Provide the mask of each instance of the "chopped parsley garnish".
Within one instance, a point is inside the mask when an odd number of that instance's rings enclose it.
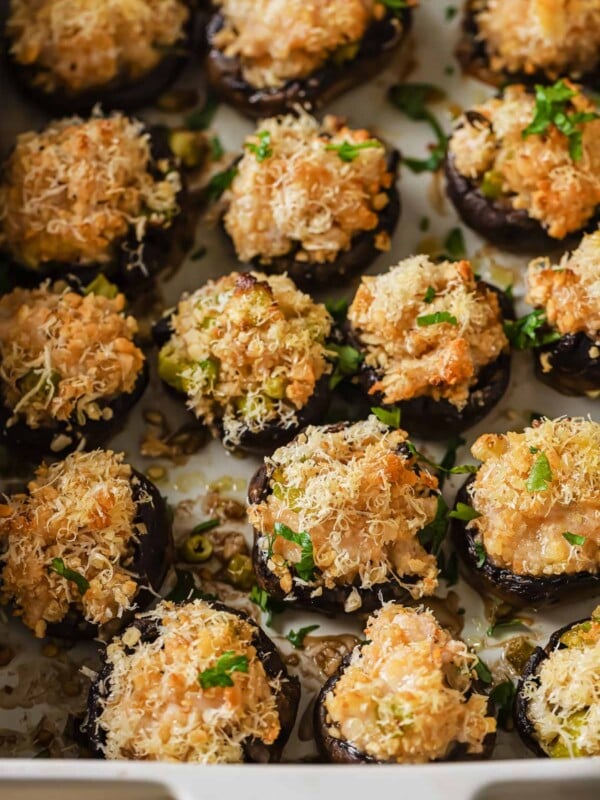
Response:
[[[195,583],[194,574],[188,570],[176,569],[176,583],[165,599],[174,602],[182,602],[197,599],[202,599],[208,601],[218,600],[217,595],[203,592],[197,588]]]
[[[271,146],[271,135],[269,131],[263,130],[254,135],[259,139],[259,145],[252,142],[246,142],[244,146],[247,150],[255,155],[258,162],[261,163],[272,156],[273,152]]]
[[[527,490],[532,493],[541,491],[545,491],[549,488],[549,484],[552,480],[553,476],[547,456],[543,453],[539,453],[530,470],[526,483]]]
[[[49,570],[54,572],[60,576],[76,584],[80,596],[83,596],[90,586],[88,580],[81,574],[67,567],[66,566],[62,558],[53,558]]]
[[[490,693],[490,698],[497,708],[498,724],[503,728],[507,728],[512,718],[512,710],[515,693],[515,687],[513,683],[507,680],[495,686]]]
[[[361,151],[366,149],[381,148],[383,145],[378,139],[370,139],[362,142],[349,142],[345,140],[341,143],[337,144],[332,143],[325,146],[326,151],[336,152],[338,156],[343,162],[348,163],[353,162],[359,155]]]
[[[430,286],[428,286],[424,298],[424,302],[428,304],[432,303],[435,297],[436,293],[436,291],[434,287]]]
[[[492,681],[492,675],[490,670],[486,664],[479,658],[475,668],[476,673],[480,681],[486,684],[490,684]]]
[[[280,613],[285,609],[285,604],[282,602],[270,597],[266,591],[255,584],[252,588],[249,595],[249,599],[259,607],[262,612],[266,614],[266,625],[270,627],[272,622],[273,615]]]
[[[185,118],[185,125],[186,129],[194,131],[203,130],[207,129],[210,125],[218,107],[219,103],[215,95],[209,94],[203,107],[192,112]]]
[[[454,466],[450,468],[445,467],[443,463],[438,464],[425,456],[424,454],[417,450],[413,443],[408,440],[405,444],[412,456],[434,468],[448,474],[473,474],[478,471],[478,467],[475,465],[464,465]]]
[[[409,3],[405,0],[379,0],[379,2],[394,14],[398,14],[403,11],[409,8]]]
[[[574,546],[581,546],[585,544],[586,538],[585,536],[574,534],[568,531],[564,531],[562,535],[568,543]]]
[[[216,687],[232,687],[234,683],[230,676],[235,672],[248,673],[249,667],[248,657],[241,655],[237,655],[233,650],[224,652],[218,659],[214,668],[209,668],[198,674],[198,680],[203,690]]]
[[[346,319],[349,303],[347,299],[342,298],[335,300],[330,299],[325,302],[325,306],[330,315],[337,321],[342,321]]]
[[[477,556],[476,567],[481,568],[485,563],[487,559],[487,554],[483,542],[480,540],[476,540],[474,546],[475,552]]]
[[[317,624],[313,624],[299,629],[298,631],[290,630],[286,637],[289,642],[297,649],[304,649],[304,638],[310,633],[321,626]]]
[[[429,551],[434,555],[437,555],[445,537],[447,525],[447,515],[448,507],[442,495],[438,495],[436,513],[434,519],[418,533],[419,542],[425,547],[429,547]]]
[[[489,626],[486,632],[488,636],[495,636],[499,633],[501,634],[507,631],[522,629],[528,629],[527,623],[523,620],[518,618],[513,618],[511,619],[506,619],[498,621]]]
[[[443,488],[446,476],[446,472],[455,467],[458,448],[466,443],[465,439],[457,435],[453,435],[448,442],[446,451],[440,463],[439,468],[443,471],[439,478],[439,483],[440,489]]]
[[[419,224],[419,230],[422,232],[427,232],[430,226],[430,222],[429,217],[425,216],[420,219]]]
[[[517,349],[522,350],[530,348],[542,346],[553,342],[561,338],[561,334],[555,330],[548,329],[546,316],[544,310],[538,309],[527,315],[516,320],[506,320],[504,324],[504,331],[512,346]]]
[[[390,100],[396,107],[413,121],[423,121],[429,124],[435,135],[437,143],[431,147],[429,157],[425,159],[403,157],[403,163],[412,171],[418,174],[427,171],[437,171],[442,164],[445,157],[447,145],[447,137],[436,117],[427,107],[427,103],[445,98],[445,92],[432,84],[422,83],[404,83],[392,87],[389,91],[388,96]]]
[[[450,230],[444,242],[444,248],[448,256],[450,261],[458,261],[465,258],[466,254],[466,249],[463,232],[460,228],[456,227]]]
[[[535,454],[539,452],[539,448],[538,448],[535,446],[531,446],[529,447],[529,451],[531,454]]]
[[[417,317],[417,325],[420,327],[424,327],[442,323],[447,323],[456,326],[458,323],[457,318],[449,312],[445,311],[440,311],[430,314]]]
[[[211,151],[211,157],[212,161],[218,161],[224,154],[224,149],[220,140],[218,136],[214,136],[210,138],[209,143]]]
[[[213,518],[202,522],[196,525],[191,532],[191,534],[196,534],[205,532],[219,526],[221,521],[217,518]]]
[[[210,180],[207,187],[207,191],[208,199],[213,202],[219,199],[225,190],[229,188],[238,173],[237,167],[230,167],[230,168],[215,174]]]
[[[274,535],[279,536],[299,546],[301,551],[301,556],[300,561],[293,564],[295,571],[300,578],[305,581],[311,581],[314,576],[315,566],[312,540],[309,533],[305,532],[295,532],[281,522],[276,522],[274,526]]]
[[[460,501],[456,503],[456,508],[447,515],[451,518],[457,519],[468,522],[481,516],[482,515],[471,506]]]
[[[449,587],[455,585],[458,580],[458,560],[456,552],[452,551],[446,562],[443,550],[438,553],[438,566],[441,576],[446,582]]]
[[[328,344],[327,349],[334,352],[337,356],[334,372],[330,375],[329,384],[330,389],[334,389],[345,377],[349,377],[356,374],[363,360],[363,356],[358,350],[351,346],[345,345]]]
[[[526,138],[531,135],[544,135],[551,125],[567,137],[569,145],[569,153],[572,161],[579,161],[583,156],[582,139],[583,132],[581,126],[586,123],[600,118],[599,113],[593,112],[568,111],[570,101],[579,93],[568,87],[562,79],[551,86],[535,85],[536,101],[535,112],[533,120],[522,132],[522,137]]]
[[[455,17],[458,12],[457,8],[455,6],[449,5],[445,7],[445,17],[447,21],[451,21]]]
[[[370,410],[381,422],[391,428],[397,429],[400,427],[401,419],[401,408],[387,409],[380,407],[372,407]]]

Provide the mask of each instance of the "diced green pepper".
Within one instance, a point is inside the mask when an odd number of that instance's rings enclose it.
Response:
[[[211,387],[217,382],[219,374],[219,363],[215,359],[207,358],[198,363]]]
[[[168,344],[163,347],[159,353],[158,362],[158,373],[160,378],[179,392],[187,393],[189,382],[181,375],[191,364],[179,360],[172,354],[170,346]]]
[[[281,377],[277,378],[269,378],[265,383],[265,392],[268,397],[275,399],[282,399],[285,397],[286,383],[285,379]]]
[[[493,200],[497,199],[502,195],[503,187],[503,179],[501,174],[492,170],[490,170],[484,173],[481,186],[481,193],[487,198]]]
[[[103,273],[99,273],[83,290],[85,295],[93,294],[104,297],[108,299],[113,299],[118,295],[119,291],[118,287],[107,279]]]

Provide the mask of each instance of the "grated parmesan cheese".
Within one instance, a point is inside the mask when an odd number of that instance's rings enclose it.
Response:
[[[414,470],[414,457],[401,451],[408,434],[401,430],[391,430],[372,415],[366,420],[333,432],[323,427],[308,426],[291,444],[280,448],[265,462],[271,474],[271,492],[266,500],[248,507],[248,520],[260,532],[259,547],[268,551],[276,522],[283,523],[296,532],[306,531],[310,534],[318,580],[328,588],[355,583],[364,589],[391,580],[405,586],[416,599],[433,593],[437,585],[438,568],[435,556],[428,554],[418,539],[418,533],[436,518],[438,480],[426,470]],[[292,576],[289,567],[300,559],[300,548],[296,545],[276,535],[272,548],[274,555],[267,564],[279,578],[282,589],[288,593],[292,588]],[[401,583],[406,577],[419,578],[415,583]]]
[[[122,394],[130,393],[134,390],[146,358],[133,341],[138,326],[133,317],[123,315],[125,299],[121,293],[112,299],[93,294],[83,296],[57,284],[44,283],[40,288],[32,290],[16,289],[0,298],[0,376],[3,404],[12,411],[9,425],[22,418],[32,429],[57,421],[84,424],[88,419],[97,420],[107,414],[106,403]]]
[[[513,209],[524,209],[530,217],[539,221],[553,238],[559,239],[584,227],[594,214],[600,201],[600,119],[587,122],[582,125],[582,158],[576,161],[571,158],[568,139],[552,124],[543,135],[522,136],[522,132],[534,119],[535,97],[521,85],[511,85],[502,94],[470,109],[490,121],[490,126],[480,123],[470,124],[465,116],[460,118],[449,142],[449,151],[459,172],[468,178],[480,182],[488,171],[502,184],[502,195]],[[575,112],[596,112],[596,105],[579,90],[570,102]],[[579,88],[567,82],[572,89]]]
[[[589,621],[576,626],[562,636],[560,642],[567,647],[554,649],[542,663],[536,674],[523,684],[523,695],[528,701],[528,717],[533,722],[537,740],[546,753],[552,757],[600,756],[600,606]]]
[[[386,191],[392,184],[393,176],[387,169],[387,154],[383,144],[358,151],[355,159],[347,163],[341,160],[337,152],[326,149],[326,145],[363,142],[372,138],[368,130],[350,130],[339,119],[327,117],[323,126],[306,113],[261,120],[255,133],[246,140],[248,144],[259,145],[261,135],[268,134],[270,155],[261,161],[248,149],[237,166],[238,172],[227,195],[229,203],[224,219],[225,226],[233,241],[240,261],[249,261],[255,258],[268,265],[276,257],[291,254],[298,260],[322,263],[335,260],[341,252],[348,250],[359,233],[376,228],[379,221],[378,213],[388,202]]]
[[[78,93],[116,82],[130,82],[141,78],[160,63],[168,49],[173,47],[184,37],[184,27],[190,16],[189,8],[183,0],[67,0],[11,0],[6,32],[11,42],[11,53],[19,64],[36,68],[35,83],[48,92],[64,89]]]
[[[268,745],[276,741],[281,729],[277,705],[277,693],[281,687],[282,677],[269,678],[253,644],[255,629],[250,623],[227,611],[215,610],[200,599],[184,605],[163,601],[153,610],[138,618],[158,625],[158,636],[150,642],[141,638],[130,646],[118,637],[107,647],[106,662],[110,669],[109,690],[97,722],[98,730],[107,736],[103,749],[107,759],[136,759],[204,763],[234,763],[243,761],[243,744],[250,739],[260,740]],[[248,672],[235,671],[230,674],[233,686],[202,689],[198,677],[200,673],[215,666],[220,656],[229,651],[248,659]]]
[[[145,526],[135,523],[136,509],[131,486],[132,468],[123,462],[123,454],[98,450],[71,454],[63,461],[38,467],[26,493],[14,495],[8,499],[0,518],[0,538],[4,551],[0,557],[1,573],[0,596],[3,602],[14,601],[16,612],[38,637],[44,637],[47,623],[58,623],[65,618],[71,606],[77,608],[88,622],[101,625],[122,616],[123,612],[131,608],[138,586],[128,567],[131,562],[135,542],[146,533]],[[53,558],[61,558],[65,566],[87,579],[90,587],[81,595],[75,583],[50,570]]]
[[[331,330],[332,321],[323,305],[315,303],[285,276],[266,276],[260,273],[233,273],[206,285],[181,301],[171,319],[172,337],[162,349],[159,358],[159,375],[187,395],[189,408],[208,425],[222,424],[225,445],[236,446],[243,431],[261,432],[269,422],[290,428],[297,423],[297,413],[310,399],[320,378],[331,371],[331,364],[327,362],[325,341]]]
[[[386,405],[421,396],[432,396],[436,401],[444,397],[460,409],[467,403],[470,389],[477,381],[479,371],[486,365],[496,360],[508,346],[497,296],[489,288],[479,288],[469,261],[435,263],[426,256],[414,256],[403,261],[383,275],[364,277],[348,312],[348,319],[366,350],[365,362],[377,372],[381,379],[371,387],[371,393],[382,392]],[[445,311],[456,319],[456,325],[445,322],[423,326],[418,325],[417,318]],[[424,300],[430,287],[435,290],[435,295],[429,304]]]
[[[387,604],[368,620],[365,632],[367,643],[354,649],[350,662],[325,700],[330,735],[346,740],[360,751],[380,760],[402,763],[423,763],[447,757],[453,745],[464,742],[471,754],[482,753],[484,738],[496,729],[495,719],[487,715],[487,697],[474,693],[469,696],[477,657],[469,652],[464,642],[453,640],[448,632],[441,628],[430,610],[406,608],[396,604]]]
[[[529,263],[527,275],[528,293],[526,298],[527,302],[535,306],[544,308],[549,324],[558,329],[562,335],[583,331],[593,340],[600,340],[600,230],[584,236],[577,248],[571,253],[565,253],[556,266],[547,258],[538,258]]]
[[[352,58],[352,49],[362,38],[375,15],[385,11],[383,4],[371,0],[274,0],[215,0],[224,19],[224,25],[215,37],[214,43],[228,57],[240,59],[243,76],[248,83],[257,88],[280,87],[288,81],[307,77],[337,53],[347,60]]]
[[[492,69],[533,74],[542,70],[553,80],[566,74],[576,77],[594,70],[600,62],[600,6],[596,0],[487,0],[483,4],[483,9],[475,15],[480,37],[484,41]]]
[[[96,112],[88,121],[76,117],[50,123],[41,133],[29,132],[19,135],[14,149],[6,162],[0,190],[0,245],[22,264],[35,269],[51,262],[66,264],[71,268],[87,264],[106,264],[116,256],[116,248],[131,230],[142,241],[147,225],[167,227],[177,211],[177,195],[181,188],[179,172],[171,171],[158,178],[154,177],[149,137],[143,123],[128,118],[119,113],[104,118]]]
[[[554,420],[545,419],[534,427],[501,435],[489,434],[478,437],[472,448],[473,455],[483,462],[470,489],[473,507],[482,515],[468,524],[481,538],[489,561],[498,567],[509,568],[513,573],[539,576],[587,571],[597,573],[600,567],[600,424],[587,419],[562,417]],[[552,476],[544,488],[529,492],[526,485],[534,465],[544,455]],[[586,538],[582,545],[573,545],[563,537],[565,532]]]

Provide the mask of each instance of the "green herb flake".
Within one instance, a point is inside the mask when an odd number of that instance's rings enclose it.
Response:
[[[479,658],[477,663],[475,666],[475,671],[480,681],[485,684],[491,684],[492,680],[492,675],[490,670],[486,664]]]
[[[434,555],[438,554],[446,534],[447,524],[447,517],[448,507],[442,495],[438,495],[436,513],[434,519],[418,533],[419,542]]]
[[[396,429],[400,428],[401,420],[401,412],[400,408],[387,409],[380,407],[372,407],[370,410],[380,421],[389,427]]]
[[[225,152],[221,142],[218,136],[214,136],[209,139],[209,144],[211,152],[211,158],[213,162],[220,160],[223,156]]]
[[[336,356],[335,368],[329,380],[329,389],[333,389],[346,377],[354,376],[358,371],[364,357],[358,350],[351,346],[345,345],[328,344],[326,348]]]
[[[528,630],[528,626],[524,620],[517,618],[511,618],[498,621],[489,626],[486,632],[488,636],[495,637],[499,634],[510,631],[523,629]]]
[[[429,230],[430,226],[430,221],[428,217],[424,216],[420,219],[419,224],[419,230],[422,232],[426,232]]]
[[[427,305],[428,304],[432,303],[435,297],[436,293],[436,291],[434,287],[430,286],[428,286],[424,297],[424,301]]]
[[[246,142],[244,146],[250,152],[255,155],[257,161],[261,163],[272,156],[273,152],[271,146],[271,136],[270,132],[266,130],[262,130],[255,134],[255,138],[258,138],[259,142],[258,144],[251,142]]]
[[[579,161],[583,156],[582,141],[582,125],[600,118],[599,114],[595,112],[568,111],[572,99],[579,93],[569,88],[562,79],[551,86],[535,85],[536,100],[534,117],[530,124],[521,132],[523,138],[533,135],[542,135],[546,133],[551,125],[567,137],[569,146],[569,153],[572,161]]]
[[[337,144],[332,143],[325,146],[326,151],[336,152],[341,161],[348,163],[353,162],[359,155],[361,151],[367,149],[380,148],[384,147],[378,139],[371,139],[361,142],[349,142],[346,140],[341,143]]]
[[[466,443],[465,439],[454,434],[448,441],[446,451],[440,463],[439,468],[442,472],[439,478],[439,484],[441,490],[444,485],[446,477],[446,473],[450,470],[455,467],[458,448]]]
[[[214,668],[209,668],[198,674],[198,680],[203,690],[216,687],[232,687],[234,683],[230,676],[235,672],[248,673],[249,667],[248,657],[241,655],[237,655],[233,650],[224,652],[218,659]]]
[[[574,534],[568,531],[564,531],[562,535],[567,542],[573,546],[581,546],[585,544],[586,538],[585,536]]]
[[[403,157],[403,162],[409,169],[417,174],[427,171],[436,172],[441,166],[445,157],[448,139],[443,129],[435,116],[427,107],[427,103],[438,101],[445,98],[445,92],[434,85],[425,83],[404,83],[393,86],[388,93],[389,100],[403,113],[413,121],[423,121],[429,124],[436,138],[436,144],[430,146],[430,155],[424,159],[419,159],[408,157]]]
[[[481,568],[485,563],[487,559],[487,554],[483,543],[481,540],[477,540],[474,544],[475,553],[477,557],[476,566],[477,568]]]
[[[304,638],[310,633],[318,629],[321,626],[317,624],[313,624],[299,629],[298,631],[290,630],[286,637],[289,642],[297,649],[304,649]]]
[[[444,248],[451,261],[458,261],[464,259],[466,256],[466,249],[463,232],[460,228],[456,227],[450,230],[444,242]]]
[[[452,76],[455,72],[455,70],[454,66],[450,65],[446,65],[444,69],[444,73],[448,76]]]
[[[273,615],[280,613],[285,609],[285,604],[281,601],[276,600],[270,597],[266,591],[255,584],[252,588],[249,594],[250,601],[256,604],[266,616],[266,625],[271,627]]]
[[[407,10],[409,7],[409,3],[405,0],[379,0],[380,3],[395,15],[397,16],[401,15],[403,11]]]
[[[325,302],[325,306],[329,314],[337,321],[343,321],[346,319],[349,303],[347,299],[341,298],[343,299],[334,300],[330,299]]]
[[[468,522],[481,516],[481,514],[475,510],[472,506],[458,501],[455,509],[449,513],[448,517]]]
[[[276,522],[274,526],[274,535],[279,536],[299,546],[301,553],[300,561],[293,564],[295,570],[298,576],[303,580],[308,582],[312,580],[314,576],[315,567],[312,540],[309,533],[305,532],[295,532],[281,522]]]
[[[420,327],[427,327],[435,324],[446,323],[456,326],[458,323],[457,318],[449,312],[445,311],[440,311],[430,314],[417,317],[417,325]]]
[[[452,551],[446,563],[443,559],[441,565],[438,558],[438,563],[440,570],[441,577],[444,579],[449,587],[454,586],[458,581],[458,560],[456,552]],[[440,556],[443,555],[440,551]]]
[[[498,720],[498,724],[504,729],[508,727],[512,718],[512,710],[515,694],[515,685],[510,681],[504,681],[493,688],[490,694],[490,698],[496,707]]]
[[[543,453],[539,453],[532,466],[526,482],[526,488],[531,493],[542,491],[546,491],[549,487],[549,483],[553,480],[553,476],[547,456]]]
[[[455,6],[451,5],[447,5],[445,9],[445,18],[448,22],[454,19],[458,12],[458,10]]]
[[[165,599],[176,603],[198,599],[202,599],[208,601],[213,601],[218,600],[217,595],[203,592],[196,587],[194,575],[191,571],[182,569],[176,569],[176,583]]]
[[[219,104],[218,100],[215,95],[209,94],[203,107],[192,112],[185,118],[185,128],[193,131],[204,130],[210,126]]]
[[[561,334],[557,331],[550,329],[547,324],[546,316],[543,310],[538,309],[517,320],[506,320],[504,324],[504,331],[512,346],[517,349],[520,350],[542,346],[553,342],[561,338]]]
[[[76,584],[80,596],[83,596],[90,587],[88,580],[81,574],[67,567],[66,566],[62,558],[53,558],[49,570],[70,581]]]
[[[221,196],[231,185],[238,172],[237,167],[230,167],[229,169],[216,173],[210,180],[207,187],[207,193],[208,199],[212,202],[218,200]]]
[[[207,252],[207,248],[202,245],[195,251],[194,251],[190,257],[192,261],[197,261],[201,260],[205,256]]]
[[[191,534],[197,534],[205,532],[214,529],[220,525],[220,520],[217,518],[213,518],[202,522],[198,524],[192,529]]]

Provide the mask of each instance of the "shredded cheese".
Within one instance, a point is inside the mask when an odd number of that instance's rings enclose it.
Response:
[[[83,296],[60,286],[46,283],[36,290],[16,289],[0,299],[0,374],[2,396],[5,406],[13,411],[8,425],[22,418],[32,429],[58,421],[84,423],[88,420],[109,419],[113,413],[105,404],[121,394],[131,393],[134,389],[146,359],[133,340],[137,330],[136,320],[123,314],[125,299],[121,293],[112,299],[93,294]]]
[[[554,649],[542,663],[536,675],[529,678],[522,687],[523,695],[528,701],[527,716],[533,722],[537,740],[546,753],[552,757],[600,756],[600,607],[598,607],[590,620],[574,627],[561,637],[560,644],[565,646]]]
[[[227,195],[229,205],[224,218],[225,227],[232,238],[239,258],[244,262],[257,258],[264,264],[279,256],[290,254],[298,261],[329,262],[351,247],[353,239],[360,233],[378,227],[378,213],[389,203],[388,190],[394,177],[387,169],[387,154],[384,146],[372,138],[368,130],[350,130],[337,118],[327,117],[322,128],[315,119],[304,113],[260,121],[256,133],[247,138],[247,144],[258,146],[262,137],[268,136],[269,156],[260,160],[248,149],[237,166],[238,172]],[[353,161],[343,162],[335,150],[328,150],[326,146],[363,143],[368,140],[377,142],[376,146],[358,150]]]
[[[391,404],[419,396],[430,396],[437,400],[445,398],[460,409],[468,402],[470,388],[477,382],[479,370],[496,359],[508,346],[497,296],[490,289],[478,287],[469,261],[433,263],[427,256],[415,256],[401,262],[385,274],[364,277],[348,312],[348,319],[366,350],[365,362],[381,376],[371,389],[371,393],[382,392],[385,403]],[[457,324],[448,322],[420,325],[418,319],[439,313],[451,315]],[[435,293],[430,299],[427,295],[433,289]]]
[[[461,117],[449,143],[449,151],[459,172],[473,180],[482,182],[484,174],[490,173],[502,188],[502,195],[512,208],[525,210],[530,217],[539,221],[553,238],[559,239],[584,227],[594,214],[600,201],[600,120],[593,120],[582,124],[582,158],[576,161],[570,155],[568,138],[552,124],[545,134],[523,137],[522,132],[534,119],[535,97],[522,86],[514,85],[506,88],[502,96],[490,99],[471,110],[489,120],[489,125],[480,120],[470,124],[467,117]],[[579,90],[571,101],[575,112],[593,112],[597,110],[593,102]],[[575,85],[569,84],[570,88],[577,89]]]
[[[482,515],[468,524],[480,536],[489,561],[514,573],[538,576],[586,571],[597,573],[600,568],[600,425],[588,419],[563,417],[553,420],[545,419],[538,424],[519,433],[511,432],[502,435],[488,434],[478,437],[472,448],[472,454],[483,462],[470,489],[473,507]],[[546,458],[551,475],[550,479],[538,482],[534,490],[528,490],[527,484],[535,464],[542,456]],[[582,545],[571,544],[563,533],[585,537]]]
[[[167,227],[177,211],[177,195],[181,188],[180,173],[171,170],[168,162],[155,164],[151,156],[149,136],[141,122],[129,119],[118,112],[105,118],[96,113],[89,119],[72,118],[50,123],[41,133],[29,132],[18,135],[16,145],[6,163],[0,190],[0,244],[19,262],[34,269],[50,262],[58,262],[75,268],[80,265],[110,262],[116,255],[116,249],[131,229],[141,241],[148,226]],[[151,171],[162,166],[165,173],[156,179]]]
[[[297,413],[310,399],[320,378],[331,371],[331,364],[327,362],[325,341],[331,329],[332,322],[324,306],[313,302],[309,296],[297,290],[292,281],[285,276],[268,276],[254,272],[231,274],[206,285],[181,301],[171,320],[173,335],[161,351],[159,358],[159,375],[187,395],[189,408],[208,425],[222,423],[225,445],[235,446],[246,429],[257,433],[270,423],[290,428],[297,423]]]
[[[273,537],[275,522],[283,523],[296,532],[308,532],[312,541],[314,562],[319,574],[317,580],[327,588],[355,583],[364,589],[391,580],[406,586],[415,599],[432,594],[437,586],[438,569],[435,556],[428,554],[418,539],[418,533],[436,517],[438,480],[426,470],[414,470],[414,457],[400,449],[408,434],[401,430],[391,430],[372,415],[367,420],[333,432],[321,427],[308,427],[290,444],[277,450],[266,462],[271,474],[271,492],[266,500],[248,507],[248,519],[261,534],[258,547],[273,552],[266,565],[279,577],[282,590],[289,592],[292,588],[291,566],[300,559],[300,547],[279,536]],[[415,583],[403,582],[409,577],[418,577]]]
[[[487,715],[487,697],[479,694],[470,694],[473,672],[477,659],[462,641],[453,640],[448,632],[441,628],[430,610],[406,608],[395,604],[387,604],[375,615],[369,618],[365,631],[367,643],[354,649],[350,662],[325,700],[330,735],[347,741],[364,753],[383,761],[395,761],[399,763],[424,763],[447,757],[454,744],[465,743],[470,754],[482,753],[484,738],[496,729],[495,719]]]
[[[191,14],[184,0],[56,0],[11,0],[6,30],[11,43],[11,53],[19,64],[36,67],[35,83],[48,92],[64,89],[76,93],[118,82],[135,81],[158,65],[168,51],[184,37],[184,26]]]
[[[484,41],[492,69],[532,74],[543,70],[549,78],[554,79],[566,74],[576,77],[594,70],[600,62],[600,7],[595,0],[487,0],[476,16],[480,37]]]
[[[276,740],[281,729],[277,705],[277,694],[281,688],[283,676],[269,679],[253,643],[255,631],[250,623],[227,611],[215,610],[199,599],[184,605],[163,601],[152,611],[139,617],[157,625],[158,635],[152,642],[143,637],[127,638],[127,632],[107,647],[106,661],[110,669],[109,689],[97,721],[98,727],[107,736],[103,749],[107,759],[135,759],[203,763],[234,763],[243,761],[243,744],[252,738],[270,745]],[[231,651],[248,659],[248,672],[235,671],[229,675],[233,686],[202,689],[199,680],[200,673],[215,666],[220,656]]]
[[[63,461],[39,467],[25,494],[12,495],[3,507],[0,516],[0,540],[3,546],[0,596],[3,602],[14,601],[16,612],[38,637],[44,637],[47,624],[63,621],[71,606],[78,609],[87,621],[100,625],[122,616],[123,612],[131,608],[138,586],[129,568],[135,542],[147,532],[145,526],[135,522],[136,506],[133,498],[131,467],[123,462],[123,454],[98,450],[71,454]],[[65,567],[78,573],[88,581],[89,587],[82,595],[74,582],[57,574],[51,567],[54,558],[62,559]]]
[[[386,13],[383,4],[372,0],[271,0],[215,0],[224,18],[224,25],[215,37],[214,43],[228,57],[240,59],[244,79],[256,88],[280,87],[288,81],[307,77],[331,58],[337,55],[342,63],[355,55],[358,44],[373,19]]]
[[[534,259],[529,265],[527,275],[528,293],[526,299],[532,305],[544,308],[548,322],[559,330],[562,335],[583,331],[593,340],[600,340],[600,230],[594,233],[584,236],[579,245],[572,253],[564,254],[559,263],[555,265],[547,258]]]

